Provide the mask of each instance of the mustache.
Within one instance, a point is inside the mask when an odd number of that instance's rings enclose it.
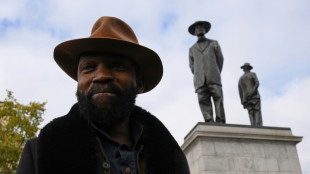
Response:
[[[117,95],[123,95],[123,91],[112,83],[107,83],[109,84],[94,84],[88,92],[87,95],[87,97],[90,97],[95,94],[100,93],[107,93],[105,92],[113,93]]]

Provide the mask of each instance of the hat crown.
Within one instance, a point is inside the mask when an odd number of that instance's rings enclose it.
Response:
[[[251,63],[244,63],[243,67],[242,65],[241,68],[242,69],[245,67],[249,67],[250,69],[254,68],[249,64]]]
[[[125,41],[137,44],[139,44],[138,40],[134,32],[129,25],[128,25],[123,21],[114,17],[104,16],[100,18],[99,18],[93,26],[90,37],[88,38],[107,38]]]
[[[246,63],[242,66],[250,66],[250,63]]]

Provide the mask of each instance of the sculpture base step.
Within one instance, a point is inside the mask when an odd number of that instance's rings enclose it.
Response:
[[[301,169],[296,147],[297,143],[301,142],[302,137],[297,136],[293,136],[290,128],[268,127],[255,127],[242,125],[218,124],[198,123],[189,133],[185,138],[182,148],[187,158],[190,168],[192,174],[242,174],[246,173],[257,174],[301,174]]]

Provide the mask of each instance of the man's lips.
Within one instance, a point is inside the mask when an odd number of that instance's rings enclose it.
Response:
[[[106,89],[100,89],[102,90],[97,90],[92,92],[92,96],[116,96],[117,94],[118,93],[114,91],[116,90]]]
[[[96,93],[92,95],[94,97],[101,96],[105,97],[103,96],[116,96],[116,94],[112,92],[100,92]]]

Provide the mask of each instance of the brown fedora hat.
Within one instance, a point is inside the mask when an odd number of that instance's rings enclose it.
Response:
[[[198,25],[203,25],[206,30],[205,34],[206,33],[210,30],[211,26],[211,24],[209,22],[205,21],[196,21],[195,23],[191,25],[188,29],[189,33],[193,35],[197,35],[195,33],[195,27]]]
[[[132,59],[136,63],[139,68],[140,72],[144,79],[144,93],[149,91],[153,89],[160,81],[162,77],[163,72],[163,68],[161,60],[159,56],[154,51],[139,44],[137,38],[135,34],[128,24],[121,20],[117,18],[113,17],[103,16],[97,20],[92,29],[91,34],[88,38],[84,38],[71,40],[61,43],[55,47],[54,52],[54,58],[56,62],[61,68],[65,72],[72,78],[77,81],[77,70],[79,59],[82,54],[86,52],[101,52],[121,54],[126,56]]]

